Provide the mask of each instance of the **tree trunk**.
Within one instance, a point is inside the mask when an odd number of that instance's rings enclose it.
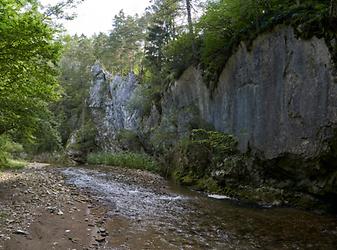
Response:
[[[191,8],[191,0],[186,0],[186,7],[188,22],[189,31],[191,38],[192,45],[192,49],[193,57],[196,57],[196,53],[194,32],[192,19]]]
[[[337,18],[337,0],[330,0],[330,17],[335,18]]]
[[[300,0],[296,0],[296,5],[299,6],[300,4]]]

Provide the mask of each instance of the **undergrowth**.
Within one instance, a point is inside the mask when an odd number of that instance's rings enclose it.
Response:
[[[28,163],[25,161],[21,160],[7,159],[7,162],[5,164],[1,164],[0,167],[0,171],[3,170],[16,170],[24,168]]]
[[[125,152],[119,153],[112,153],[101,152],[97,153],[90,153],[87,157],[87,162],[90,164],[101,164],[128,168],[145,170],[153,172],[158,172],[159,168],[156,162],[149,156],[144,154],[138,153]]]
[[[23,151],[23,147],[19,144],[12,141],[10,137],[5,135],[1,135],[3,136],[0,136],[0,170],[11,169],[20,169],[27,165],[27,162],[20,160],[16,159],[21,152]]]

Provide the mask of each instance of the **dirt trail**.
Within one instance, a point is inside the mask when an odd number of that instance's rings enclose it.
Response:
[[[34,250],[43,249],[94,249],[101,248],[106,241],[108,234],[105,228],[106,213],[106,209],[84,192],[65,184],[63,176],[53,168],[45,164],[31,164],[28,168],[15,172],[4,172],[0,173],[0,249],[13,250],[30,249]]]

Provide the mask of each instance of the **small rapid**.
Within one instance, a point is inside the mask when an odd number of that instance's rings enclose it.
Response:
[[[67,169],[62,172],[69,177],[69,183],[73,184],[81,188],[87,188],[94,192],[99,199],[109,204],[110,208],[124,216],[138,219],[149,220],[155,220],[164,217],[174,217],[178,211],[184,210],[182,205],[184,204],[183,200],[189,198],[187,197],[170,193],[157,192],[153,190],[134,184],[122,182],[120,176],[112,173],[102,173],[94,170],[74,169]]]
[[[313,214],[305,211],[287,208],[266,208],[246,206],[224,196],[212,195],[208,196],[176,186],[159,177],[145,172],[133,170],[122,170],[117,168],[95,167],[97,168],[85,167],[81,168],[67,168],[62,171],[66,177],[68,183],[88,191],[108,207],[110,218],[108,225],[111,238],[110,249],[336,249],[337,243],[337,218],[333,216]]]

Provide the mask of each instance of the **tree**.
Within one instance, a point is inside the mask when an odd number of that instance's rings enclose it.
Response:
[[[109,35],[108,35],[105,33],[100,32],[99,34],[94,36],[93,39],[93,47],[95,58],[99,60],[101,63],[107,67],[111,64],[113,56],[114,55],[110,49],[109,44]]]
[[[146,40],[146,44],[145,49],[146,53],[146,57],[149,63],[153,66],[157,72],[161,71],[164,60],[164,56],[163,52],[165,47],[168,43],[176,38],[177,34],[176,19],[179,14],[179,2],[176,0],[155,0],[152,4],[148,9],[148,12],[151,16],[150,25],[148,29],[148,34]]]
[[[122,9],[117,16],[114,17],[112,26],[113,28],[109,35],[109,40],[108,42],[110,53],[112,56],[111,65],[111,69],[114,73],[125,74],[131,71],[135,71],[138,67],[142,58],[142,44],[144,40],[143,28],[141,25],[141,20],[138,15],[134,16],[126,15]]]
[[[337,18],[337,1],[335,0],[330,0],[330,17]]]
[[[90,83],[92,78],[90,70],[96,59],[94,55],[94,51],[93,40],[83,35],[79,36],[75,35],[74,37],[67,36],[63,39],[65,48],[59,64],[61,73],[59,80],[63,90],[62,100],[53,107],[54,112],[56,115],[60,124],[59,130],[62,138],[62,143],[65,144],[69,138],[71,133],[83,125],[85,119],[86,109],[86,105],[85,101],[87,98],[89,93]]]
[[[56,64],[60,54],[61,48],[61,44],[54,41],[55,30],[47,23],[44,15],[39,12],[38,2],[32,0],[2,0],[0,8],[0,114],[0,135],[5,133],[14,135],[18,138],[32,138],[33,134],[38,130],[42,120],[47,120],[50,113],[48,111],[48,103],[57,99],[59,95],[59,88],[56,77],[57,75]]]
[[[193,56],[196,57],[196,53],[195,42],[194,31],[192,19],[191,8],[191,0],[186,0],[186,8],[188,23],[189,31],[191,38],[192,44],[192,48]]]
[[[50,4],[46,6],[42,6],[44,16],[49,19],[53,19],[54,21],[54,25],[56,20],[73,20],[76,16],[76,14],[72,13],[68,13],[68,11],[66,10],[72,9],[76,7],[81,3],[85,1],[86,0],[64,0],[60,1],[54,5]]]
[[[144,56],[143,49],[145,37],[145,30],[147,25],[146,20],[147,22],[146,16],[143,17],[126,15],[122,9],[114,18],[112,24],[112,29],[107,36],[107,34],[101,33],[93,38],[93,43],[96,57],[110,72],[123,75],[127,74],[131,71],[136,72],[140,71],[142,61]]]

